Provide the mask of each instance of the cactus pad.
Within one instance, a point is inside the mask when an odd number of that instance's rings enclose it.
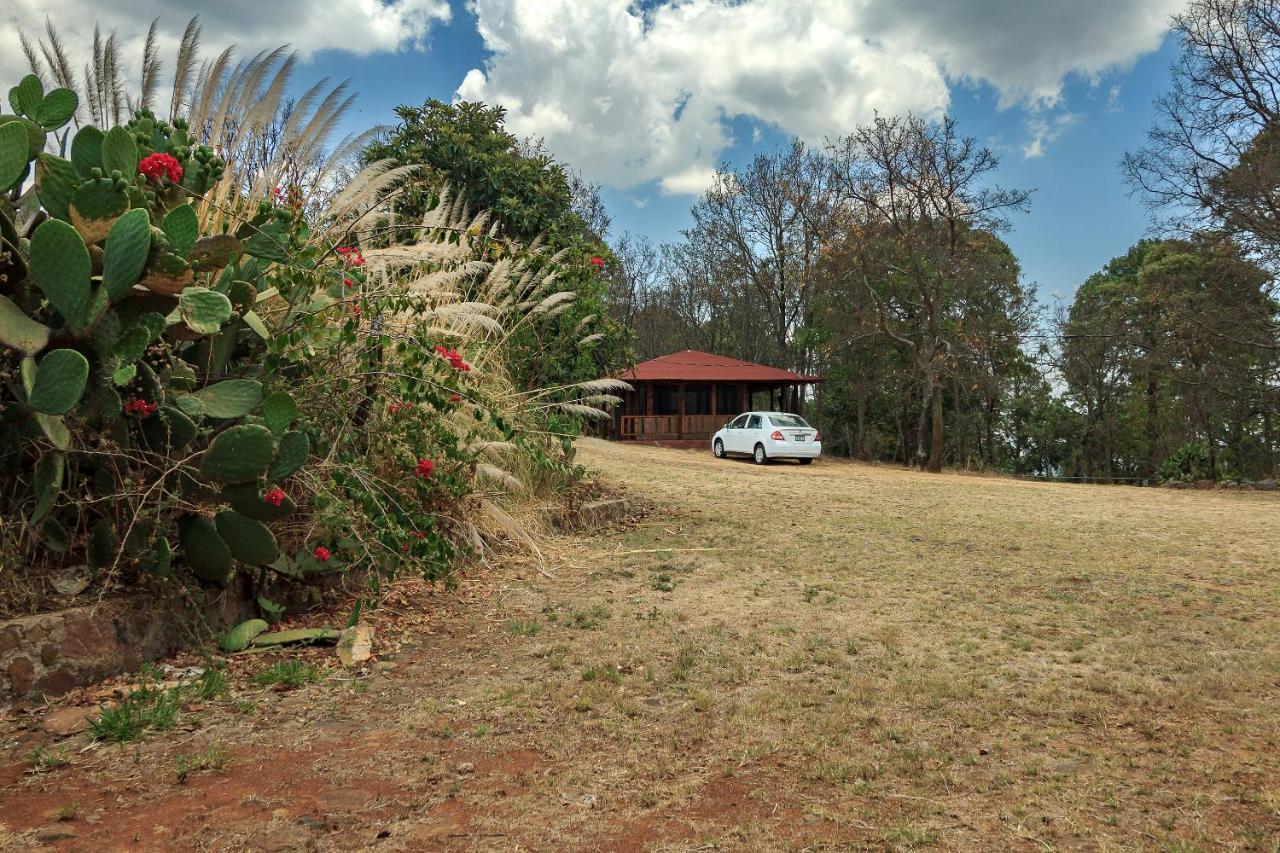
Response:
[[[111,227],[105,244],[102,281],[110,299],[115,302],[127,295],[137,281],[147,261],[150,250],[150,225],[146,209],[134,209],[120,216]]]
[[[51,91],[43,97],[32,118],[47,131],[53,131],[70,121],[75,113],[78,106],[78,98],[74,91],[64,88],[59,88]]]
[[[262,402],[261,415],[267,427],[274,433],[278,435],[284,432],[294,420],[297,414],[297,404],[289,393],[285,391],[275,391]]]
[[[7,297],[0,296],[0,343],[17,350],[26,355],[33,355],[39,352],[47,345],[51,333],[50,329],[33,320]]]
[[[139,159],[137,146],[132,133],[126,127],[116,126],[106,133],[101,146],[102,169],[105,175],[118,170],[123,176],[131,180],[137,171]]]
[[[29,163],[27,130],[25,125],[17,119],[0,124],[0,190],[7,189],[17,182],[26,170]]]
[[[70,349],[58,349],[51,352],[41,360],[28,399],[28,404],[33,410],[48,415],[58,415],[65,414],[78,403],[84,393],[89,371],[88,361],[80,352]]]
[[[61,490],[65,475],[66,457],[63,452],[43,454],[37,462],[34,471],[34,490],[37,500],[29,520],[30,525],[38,525],[52,509]]]
[[[274,535],[262,522],[248,518],[232,510],[225,510],[215,517],[216,529],[234,557],[244,563],[257,566],[266,565],[278,558],[280,552]]]
[[[234,574],[234,564],[230,550],[219,535],[212,521],[202,516],[188,515],[179,522],[180,542],[186,563],[197,577],[215,583],[226,584]]]
[[[71,162],[82,177],[89,177],[93,168],[101,168],[101,152],[104,134],[97,128],[90,125],[81,128],[76,134],[71,144]]]
[[[268,475],[271,480],[282,480],[301,469],[305,463],[309,452],[310,445],[309,438],[303,433],[296,431],[291,431],[286,433],[280,438],[279,451],[269,470]]]
[[[214,235],[196,240],[190,252],[191,265],[202,272],[221,269],[229,265],[244,250],[241,242],[232,235]]]
[[[287,496],[283,497],[278,506],[263,499],[261,486],[256,482],[250,482],[225,486],[221,495],[237,513],[245,517],[264,522],[276,521],[285,517],[296,510],[296,504]]]
[[[218,645],[221,650],[228,652],[237,652],[249,647],[251,640],[269,629],[269,624],[261,619],[252,619],[241,623],[224,634],[218,641]]]
[[[191,254],[198,237],[198,221],[194,208],[189,204],[182,204],[168,212],[163,219],[162,228],[169,240],[171,250],[178,255],[185,257]]]
[[[80,185],[73,194],[69,207],[70,221],[87,243],[96,243],[106,238],[113,224],[119,216],[129,209],[130,202],[125,182],[104,178],[90,180]]]
[[[254,425],[242,425],[233,427],[217,435],[205,453],[201,463],[201,471],[211,479],[224,483],[241,483],[255,480],[267,471],[275,454],[276,440],[265,427]]]
[[[262,402],[262,384],[256,380],[238,379],[231,379],[211,385],[192,395],[201,402],[204,414],[210,417],[228,419],[241,417],[250,413]]]
[[[66,221],[70,219],[69,206],[75,190],[82,181],[71,162],[52,154],[42,152],[38,155],[36,171],[36,181],[37,195],[40,202],[52,217]]]
[[[83,239],[68,223],[55,219],[51,219],[42,223],[35,231],[31,239],[30,266],[32,276],[53,307],[69,322],[78,323],[89,315],[93,295],[90,287],[91,261]]]
[[[231,302],[225,295],[202,287],[188,287],[180,292],[178,312],[188,327],[197,333],[209,335],[219,332],[223,324],[230,320],[233,313]]]
[[[301,643],[307,644],[336,642],[340,634],[339,630],[324,628],[302,628],[261,634],[253,638],[251,644],[256,647]]]

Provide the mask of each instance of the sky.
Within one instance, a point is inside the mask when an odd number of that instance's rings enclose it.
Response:
[[[25,70],[16,32],[39,36],[47,16],[58,26],[75,61],[87,56],[95,21],[120,36],[126,60],[137,56],[150,20],[160,18],[162,57],[169,59],[189,16],[201,15],[207,56],[233,43],[241,57],[286,42],[299,52],[298,89],[322,78],[348,79],[361,98],[345,120],[352,131],[392,120],[396,104],[459,98],[504,104],[512,133],[542,138],[557,157],[601,188],[618,234],[627,231],[661,241],[676,239],[689,221],[688,209],[718,166],[744,163],[796,136],[816,146],[881,113],[953,114],[964,134],[976,137],[1002,158],[997,183],[1034,190],[1031,212],[1016,217],[1007,238],[1043,301],[1069,297],[1086,276],[1150,231],[1140,200],[1129,197],[1117,166],[1124,152],[1140,146],[1176,51],[1167,24],[1183,0],[583,0],[230,0],[214,5],[185,0],[9,0],[0,20],[0,79],[15,82]]]

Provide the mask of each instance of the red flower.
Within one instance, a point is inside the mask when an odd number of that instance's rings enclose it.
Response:
[[[355,282],[349,277],[344,277],[343,283],[346,288],[352,288],[355,286]]]
[[[592,265],[598,268],[602,268],[605,266],[605,262],[603,258],[597,256],[591,258],[589,262]]]
[[[426,538],[426,534],[421,531],[413,531],[412,534],[416,539],[422,540]]]
[[[149,417],[157,412],[158,407],[156,404],[140,399],[132,399],[122,407],[127,414],[136,414],[143,418]]]
[[[362,313],[362,308],[358,305],[351,305],[351,312],[354,316],[359,317]]]
[[[277,507],[281,506],[287,495],[279,488],[273,488],[264,494],[262,497],[263,502]]]
[[[434,469],[434,464],[432,460],[423,458],[419,460],[414,472],[416,477],[422,479],[429,478],[433,475]]]
[[[450,395],[449,400],[450,402],[455,403],[459,402],[463,399],[460,394],[455,393]]]
[[[315,548],[313,553],[316,559],[321,562],[327,562],[330,558],[331,555],[329,550],[323,546],[319,546]]]
[[[167,177],[169,181],[176,184],[182,179],[183,169],[177,160],[172,155],[165,153],[157,153],[148,156],[140,161],[138,165],[138,171],[150,181],[157,182],[163,177]]]

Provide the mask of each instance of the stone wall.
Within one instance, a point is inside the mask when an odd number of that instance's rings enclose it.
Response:
[[[150,593],[113,598],[60,611],[17,618],[0,624],[0,702],[41,700],[122,672],[137,669],[142,663],[156,660],[254,614],[254,607],[245,582],[205,593],[203,601],[165,601]]]
[[[199,601],[147,592],[96,601],[92,593],[84,597],[91,603],[64,610],[13,619],[0,624],[0,703],[38,701],[123,672],[135,671],[142,663],[157,660],[179,649],[200,644],[238,622],[257,615],[253,593],[242,574],[227,589],[199,591]],[[563,531],[586,532],[617,524],[633,516],[637,509],[625,497],[591,501],[559,512],[551,521]],[[286,604],[291,613],[317,604],[322,596],[324,585],[269,590],[269,597]],[[343,576],[334,576],[332,586],[342,585]]]

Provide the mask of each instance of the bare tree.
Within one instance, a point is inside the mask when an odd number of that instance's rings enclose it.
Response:
[[[1280,2],[1276,0],[1193,0],[1187,10],[1174,18],[1174,29],[1181,42],[1181,55],[1172,70],[1172,88],[1156,102],[1156,119],[1144,148],[1123,158],[1123,169],[1132,187],[1166,217],[1166,224],[1186,232],[1208,227],[1228,230],[1242,245],[1266,254],[1274,264],[1280,247],[1280,162],[1277,158],[1280,110]]]
[[[803,370],[809,356],[795,338],[796,330],[808,321],[811,308],[808,287],[811,272],[818,259],[833,203],[830,171],[821,153],[812,151],[798,140],[782,151],[759,156],[743,170],[719,172],[712,186],[693,209],[694,225],[685,238],[723,267],[724,271],[754,291],[774,352],[762,355]]]

